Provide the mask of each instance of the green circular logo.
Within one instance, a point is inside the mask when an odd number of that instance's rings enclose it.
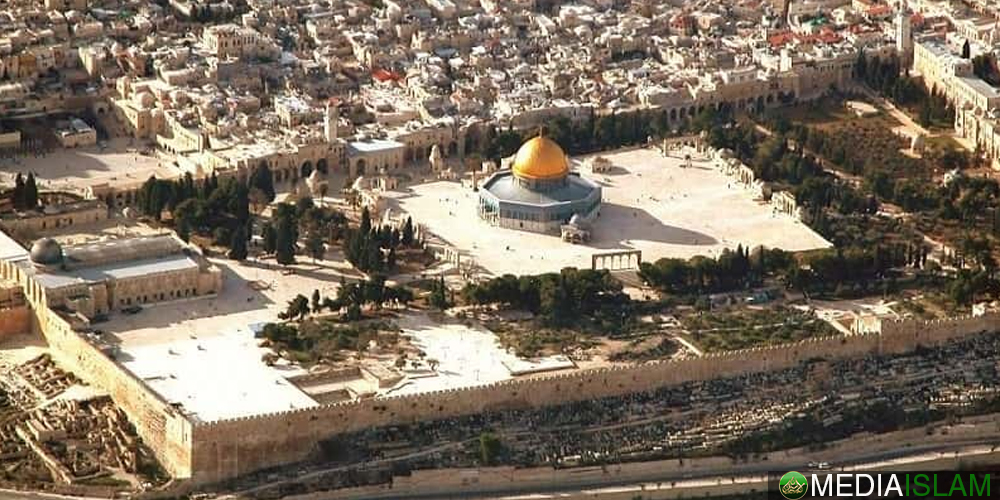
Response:
[[[797,500],[805,496],[808,490],[808,485],[806,477],[798,472],[792,471],[783,475],[779,482],[779,491],[784,498],[791,500]]]

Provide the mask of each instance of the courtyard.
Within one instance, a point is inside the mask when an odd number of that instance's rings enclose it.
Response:
[[[296,294],[310,295],[317,288],[324,297],[335,295],[342,274],[354,280],[350,267],[331,252],[329,259],[313,262],[303,259],[288,272],[268,261],[240,263],[222,259],[212,261],[225,271],[223,292],[214,296],[147,305],[136,314],[113,313],[106,322],[94,324],[106,341],[118,346],[117,360],[169,402],[179,404],[194,419],[211,421],[312,407],[321,404],[290,379],[307,373],[303,367],[281,360],[270,366],[261,359],[272,349],[260,346],[261,339],[255,337],[253,328],[274,320]],[[564,355],[524,360],[504,350],[495,334],[483,327],[411,311],[393,320],[410,343],[425,353],[421,363],[402,370],[404,377],[398,384],[380,389],[368,380],[354,379],[338,385],[373,394],[404,395],[494,383],[521,375],[576,368]],[[394,358],[364,358],[363,364],[380,364],[392,370]],[[427,368],[429,360],[434,360],[434,369]]]
[[[117,185],[140,184],[151,176],[159,178],[174,178],[182,175],[183,171],[166,158],[142,153],[149,147],[128,138],[115,138],[97,145],[72,149],[59,148],[44,153],[0,159],[0,183],[13,185],[15,174],[33,172],[44,190],[62,190],[79,191],[88,187],[107,183]]]
[[[133,316],[116,311],[107,322],[95,324],[107,341],[119,346],[118,360],[170,402],[183,404],[184,410],[194,417],[206,421],[310,407],[317,403],[285,379],[305,372],[301,369],[283,362],[270,367],[262,361],[262,356],[271,350],[259,347],[252,326],[276,320],[278,314],[296,294],[309,295],[316,288],[325,296],[335,293],[341,275],[338,261],[303,262],[292,267],[294,273],[283,271],[271,261],[249,261],[242,263],[221,259],[213,260],[224,272],[224,288],[219,295],[147,305]]]
[[[427,376],[412,376],[386,393],[392,395],[412,394],[482,385],[508,380],[514,376],[576,368],[575,364],[565,356],[561,355],[529,359],[520,358],[502,347],[496,335],[478,324],[438,321],[425,314],[407,314],[399,319],[398,323],[404,335],[410,337],[411,343],[426,354],[426,360],[435,360],[438,364],[434,373]]]
[[[578,245],[563,242],[558,236],[532,233],[491,226],[477,217],[477,193],[453,181],[431,181],[386,194],[391,207],[411,215],[444,242],[457,248],[487,274],[534,274],[556,271],[564,267],[590,268],[592,254],[621,250],[641,250],[644,262],[666,257],[686,259],[697,255],[716,256],[726,248],[763,246],[791,251],[802,251],[829,247],[830,243],[795,218],[774,212],[770,205],[752,198],[751,194],[713,166],[708,159],[695,158],[689,168],[681,157],[665,157],[653,149],[629,149],[603,154],[613,166],[609,172],[594,175],[581,166],[585,158],[573,159],[579,171],[602,186],[604,202],[590,242]]]

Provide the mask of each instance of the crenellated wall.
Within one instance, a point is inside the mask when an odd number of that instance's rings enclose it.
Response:
[[[193,424],[191,467],[196,482],[208,482],[226,479],[263,468],[306,459],[314,452],[319,441],[334,435],[376,426],[403,424],[465,415],[500,409],[531,408],[642,391],[698,380],[735,376],[746,373],[789,368],[811,358],[846,358],[866,355],[896,354],[966,336],[1000,329],[1000,315],[992,313],[986,315],[928,322],[918,321],[884,321],[881,334],[825,337],[805,340],[795,343],[714,354],[692,360],[652,362],[634,366],[588,370],[529,379],[518,379],[482,386],[430,393],[339,403],[314,408],[236,419]]]
[[[43,291],[26,286],[25,297],[32,306],[33,326],[47,339],[54,359],[86,381],[108,392],[134,423],[140,436],[156,453],[166,469],[176,478],[192,478],[194,484],[224,480],[260,469],[308,459],[317,448],[317,443],[332,436],[376,426],[405,424],[504,409],[531,408],[642,391],[693,381],[787,368],[813,358],[837,358],[900,353],[970,335],[1000,330],[1000,313],[933,321],[881,321],[873,334],[808,339],[796,343],[711,354],[691,360],[651,362],[639,365],[551,374],[529,379],[516,379],[488,385],[439,392],[336,403],[308,409],[212,422],[192,422],[101,349],[88,335],[74,330],[74,324],[44,306],[46,299]]]

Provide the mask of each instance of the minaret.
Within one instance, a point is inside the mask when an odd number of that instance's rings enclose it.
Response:
[[[896,49],[901,65],[901,69],[904,73],[908,73],[912,61],[913,47],[911,16],[909,10],[904,2],[900,2],[896,13],[896,17],[894,21],[894,34]]]
[[[324,134],[327,142],[332,142],[336,140],[338,135],[337,126],[339,115],[339,108],[331,102],[328,102],[325,109],[324,124]]]

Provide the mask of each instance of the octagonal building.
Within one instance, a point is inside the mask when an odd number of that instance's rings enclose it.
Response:
[[[498,171],[486,180],[479,191],[478,211],[481,218],[493,225],[508,228],[542,233],[559,234],[561,226],[568,223],[575,214],[577,221],[592,222],[600,213],[602,187],[570,170],[570,162],[560,146],[547,137],[537,136],[524,143],[515,155],[511,168]]]

